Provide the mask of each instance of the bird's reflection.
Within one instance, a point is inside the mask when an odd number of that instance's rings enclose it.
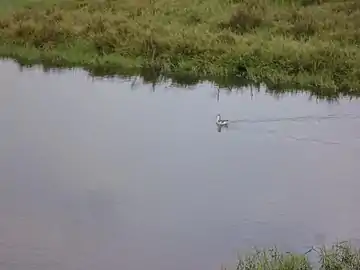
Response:
[[[228,127],[229,126],[225,126],[217,125],[217,131],[220,132],[221,132],[223,128],[227,129]]]

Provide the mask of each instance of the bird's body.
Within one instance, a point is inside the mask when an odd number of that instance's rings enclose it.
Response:
[[[217,125],[222,127],[223,126],[228,126],[229,120],[222,120],[220,114],[218,114],[216,119],[216,123]]]

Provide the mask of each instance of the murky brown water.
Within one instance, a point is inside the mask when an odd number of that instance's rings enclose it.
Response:
[[[193,90],[158,85],[153,93],[150,85],[138,85],[135,91],[130,84],[119,79],[94,81],[81,71],[67,71],[59,73],[44,73],[38,69],[30,69],[20,72],[16,64],[2,61],[0,68],[0,268],[8,270],[115,270],[172,270],[197,269],[217,270],[223,264],[235,262],[238,251],[247,251],[253,246],[269,247],[277,244],[282,250],[302,252],[313,245],[360,238],[360,218],[357,211],[360,204],[358,167],[360,160],[360,101],[343,99],[335,103],[309,101],[306,94],[277,99],[263,92],[257,93],[251,98],[248,91],[233,93],[222,92],[217,103],[215,88],[208,84],[201,84]],[[231,123],[228,129],[217,132],[214,118],[218,112],[230,120],[247,120]]]

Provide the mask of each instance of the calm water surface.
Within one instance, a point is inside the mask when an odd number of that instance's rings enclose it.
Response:
[[[36,68],[20,71],[16,63],[0,62],[0,268],[10,270],[112,270],[116,269],[127,270],[217,270],[224,264],[235,262],[238,252],[247,251],[253,246],[269,247],[275,245],[286,251],[305,252],[309,246],[360,238],[359,194],[360,186],[358,167],[360,160],[360,101],[343,99],[336,103],[310,101],[306,94],[287,96],[277,99],[263,91],[256,92],[252,98],[248,90],[236,93],[221,91],[219,102],[216,97],[216,88],[208,84],[197,85],[194,90],[162,84],[153,91],[151,85],[141,84],[131,87],[131,82],[118,79],[93,80],[84,71],[72,71],[45,73]],[[217,132],[215,117],[218,112],[232,121],[228,129]]]

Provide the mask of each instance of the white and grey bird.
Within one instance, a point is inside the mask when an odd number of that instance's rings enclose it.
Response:
[[[223,120],[221,119],[221,115],[219,114],[217,114],[216,123],[218,126],[228,126],[229,122],[229,120]]]

